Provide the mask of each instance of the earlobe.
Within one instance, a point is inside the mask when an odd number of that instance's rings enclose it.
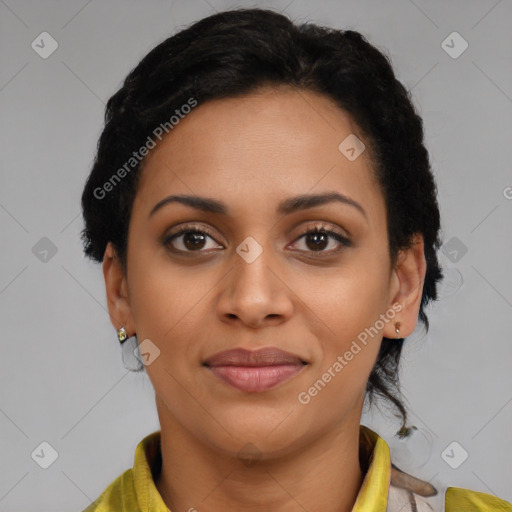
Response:
[[[395,322],[400,322],[398,337],[403,338],[410,335],[416,328],[423,290],[426,268],[426,262],[424,254],[424,243],[422,234],[419,234],[414,237],[414,243],[409,249],[402,251],[399,255],[397,263],[392,276],[394,288],[396,292],[392,298],[390,307],[394,306],[395,312],[398,309],[396,303],[401,306],[400,311],[396,314],[394,322],[387,325],[383,333],[385,337],[393,339],[397,337]]]
[[[129,334],[134,331],[134,329],[129,299],[127,281],[117,254],[111,242],[109,242],[104,253],[103,264],[103,272],[105,283],[107,302],[110,318],[113,325],[116,330],[123,326]]]

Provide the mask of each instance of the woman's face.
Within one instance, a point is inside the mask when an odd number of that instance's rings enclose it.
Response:
[[[190,433],[195,439],[227,454],[235,454],[250,441],[264,457],[284,453],[345,424],[359,424],[367,380],[377,358],[382,336],[395,337],[394,321],[402,321],[401,337],[414,330],[425,269],[413,262],[402,275],[390,266],[384,197],[371,176],[367,150],[354,159],[360,149],[350,138],[339,150],[342,141],[359,133],[351,118],[321,94],[281,88],[233,99],[214,100],[194,108],[146,158],[130,221],[126,278],[120,287],[127,297],[117,299],[115,317],[122,318],[129,333],[136,332],[147,362],[146,370],[156,391],[161,424]],[[237,348],[253,351],[263,348],[279,349],[294,356],[278,367],[250,367],[228,357],[212,363],[212,355]],[[168,196],[186,196],[216,204],[212,212],[176,201],[160,204]],[[291,198],[338,194],[347,200],[300,202]],[[303,235],[318,227],[320,234]],[[266,364],[279,362],[270,356]]]

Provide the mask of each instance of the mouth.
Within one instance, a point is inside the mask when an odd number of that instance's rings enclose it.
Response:
[[[233,349],[216,354],[206,360],[203,364],[213,375],[225,383],[244,392],[261,392],[274,388],[293,377],[304,369],[309,364],[297,356],[272,347],[253,351],[242,349]]]

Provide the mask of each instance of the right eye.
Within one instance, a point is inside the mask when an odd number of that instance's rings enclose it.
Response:
[[[208,230],[206,228],[192,225],[189,225],[182,228],[177,232],[172,234],[165,238],[163,245],[170,248],[172,251],[189,253],[194,252],[207,252],[203,250],[207,238],[214,240],[214,235]]]

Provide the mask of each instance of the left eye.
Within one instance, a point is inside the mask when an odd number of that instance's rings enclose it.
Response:
[[[308,249],[314,248],[309,252],[318,253],[329,253],[329,254],[337,252],[342,249],[336,248],[325,251],[325,246],[329,244],[329,239],[334,240],[343,247],[348,247],[352,244],[349,239],[338,233],[329,229],[322,227],[315,227],[315,228],[306,232],[297,239],[298,241],[303,239]],[[308,239],[310,242],[308,245]],[[295,245],[298,242],[294,242]]]

